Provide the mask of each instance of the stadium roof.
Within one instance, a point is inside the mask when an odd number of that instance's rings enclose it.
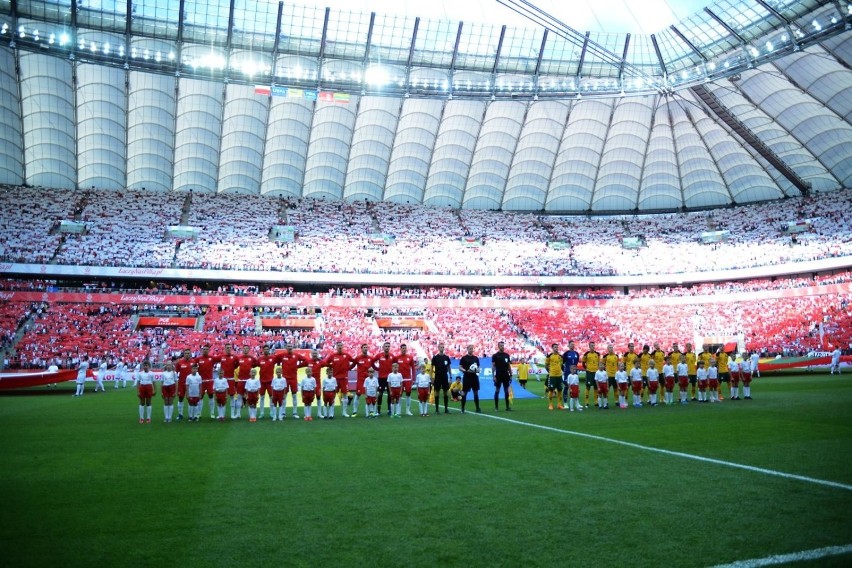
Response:
[[[70,188],[142,188],[167,191],[238,192],[340,199],[386,200],[455,207],[564,212],[658,210],[722,206],[852,186],[852,4],[846,1],[719,0],[651,34],[580,31],[570,22],[519,0],[499,0],[532,18],[527,27],[426,18],[397,13],[357,12],[280,3],[234,1],[0,1],[0,112],[7,127],[0,132],[0,183]]]

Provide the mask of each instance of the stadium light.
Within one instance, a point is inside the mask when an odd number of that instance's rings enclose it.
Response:
[[[91,52],[97,52],[97,48],[98,50],[96,43],[93,41],[91,41],[89,47]]]
[[[70,39],[67,33],[62,33],[60,36],[60,46],[64,46],[68,43]]]
[[[103,46],[103,52],[105,55],[109,55],[110,51],[110,45],[107,41]]]
[[[813,20],[812,25],[817,32],[821,31],[821,26],[817,20],[815,20],[817,19]]]
[[[171,61],[174,61],[175,57],[175,55],[173,51],[170,51],[168,55],[168,59]]]
[[[120,45],[119,48],[119,55],[120,57],[124,57],[125,53],[124,45]]]
[[[774,47],[771,41],[767,41],[766,44],[766,48],[768,52],[774,51],[773,50]]]
[[[39,30],[37,29],[36,28],[33,32],[34,39],[37,43],[40,39],[39,35]]]
[[[24,25],[20,25],[18,29],[19,37],[24,38],[26,37],[26,29]]]
[[[366,82],[371,85],[382,86],[388,83],[390,79],[387,69],[379,65],[375,65],[367,68],[364,74],[365,83]]]
[[[8,31],[8,27],[9,29],[8,23],[7,23],[4,22],[1,29],[0,27],[0,34],[5,35]]]
[[[48,40],[49,45],[53,45],[55,42],[55,34],[51,33]]]

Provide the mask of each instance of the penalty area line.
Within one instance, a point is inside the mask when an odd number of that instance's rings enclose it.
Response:
[[[620,445],[636,449],[648,451],[671,456],[684,458],[773,476],[815,484],[848,491],[852,491],[852,485],[794,474],[733,462],[654,447],[607,437],[532,423],[486,414],[475,414],[481,417],[553,432]]]
[[[852,553],[852,545],[846,545],[842,546],[832,546],[816,549],[760,558],[737,561],[732,563],[718,565],[713,568],[753,568],[805,561],[816,560],[828,557]]]

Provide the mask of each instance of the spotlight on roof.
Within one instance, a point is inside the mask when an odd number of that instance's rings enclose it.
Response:
[[[375,65],[367,68],[364,74],[365,83],[366,82],[371,85],[382,86],[386,84],[390,81],[389,73],[385,67],[379,65]],[[301,75],[301,69],[297,68],[298,75]]]

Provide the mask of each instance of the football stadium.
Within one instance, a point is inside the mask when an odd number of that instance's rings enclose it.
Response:
[[[171,0],[0,0],[0,480],[4,489],[0,550],[7,566],[770,566],[850,566],[852,559],[852,4],[846,0],[467,0],[463,2]]]

